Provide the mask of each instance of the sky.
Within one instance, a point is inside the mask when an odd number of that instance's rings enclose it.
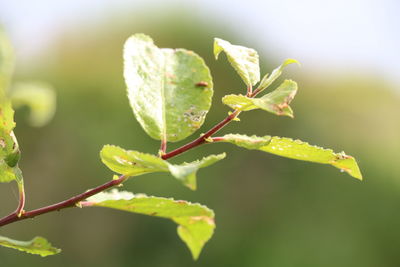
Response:
[[[283,58],[294,57],[307,66],[308,64],[322,68],[330,68],[348,70],[358,70],[373,73],[387,80],[400,84],[400,65],[395,63],[400,62],[400,1],[394,0],[337,0],[333,1],[311,0],[274,0],[266,1],[248,0],[244,1],[226,0],[174,0],[170,1],[154,0],[138,1],[116,0],[35,0],[0,0],[0,22],[4,24],[14,43],[20,57],[28,56],[37,53],[53,38],[60,28],[66,27],[70,22],[93,20],[106,14],[112,10],[135,8],[148,5],[161,9],[165,6],[177,5],[195,11],[197,15],[205,19],[216,18],[233,27],[238,32],[269,47],[268,51],[276,51],[277,56]]]

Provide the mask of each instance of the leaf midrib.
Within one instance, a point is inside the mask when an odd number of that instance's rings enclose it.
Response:
[[[165,88],[166,80],[167,74],[166,76],[167,57],[164,49],[161,49],[161,50],[163,57],[163,77],[162,81],[161,88],[162,112],[162,117],[163,127],[162,131],[161,142],[166,142],[167,140],[167,133],[166,110],[166,103]]]

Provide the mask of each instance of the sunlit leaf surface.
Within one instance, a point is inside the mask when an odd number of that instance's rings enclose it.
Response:
[[[195,132],[203,123],[210,106],[213,93],[213,86],[211,74],[203,59],[193,52],[183,49],[175,49],[159,48],[155,46],[151,38],[143,34],[135,34],[126,41],[124,49],[124,75],[128,90],[128,97],[132,108],[137,119],[148,135],[155,139],[175,142],[183,139]]]
[[[253,49],[242,46],[237,45],[233,45],[227,41],[215,37],[214,42],[214,55],[217,60],[219,55],[223,50],[226,53],[228,60],[247,86],[251,86],[256,84],[260,80],[260,76],[259,57],[257,52]]]
[[[219,141],[232,143],[245,148],[259,150],[284,157],[300,160],[324,164],[329,164],[346,172],[355,178],[362,180],[362,175],[355,159],[351,156],[347,155],[343,152],[337,153],[333,152],[333,150],[311,145],[305,142],[298,140],[294,140],[289,138],[265,136],[263,137],[241,135],[239,134],[229,134],[219,138]]]
[[[83,203],[83,206],[93,206],[106,207],[130,212],[169,219],[178,224],[178,235],[186,244],[190,250],[194,259],[198,258],[201,251],[206,242],[212,237],[215,228],[214,217],[214,212],[206,207],[199,204],[196,204],[185,201],[151,196],[147,196],[142,194],[134,194],[125,191],[121,192],[113,190],[110,192],[103,192],[87,199],[87,203]]]
[[[257,98],[251,98],[246,96],[240,95],[230,95],[224,96],[222,100],[224,104],[229,106],[234,109],[237,109],[243,111],[247,111],[255,109],[261,109],[272,113],[278,115],[293,117],[293,111],[289,105],[295,96],[297,92],[297,84],[293,81],[289,80],[285,80],[277,89],[261,97]]]
[[[20,153],[17,141],[13,132],[15,127],[14,116],[14,111],[12,108],[11,101],[7,98],[6,93],[13,69],[14,59],[12,48],[2,28],[0,28],[0,182],[9,182],[15,180],[21,184],[22,182],[22,174],[17,165],[20,157]]]
[[[100,153],[102,161],[105,165],[115,172],[127,176],[135,176],[155,172],[169,172],[186,186],[193,190],[197,188],[196,175],[197,171],[201,168],[206,167],[224,158],[226,153],[224,153],[217,155],[211,155],[189,163],[176,164],[172,164],[154,155],[153,155],[131,150],[125,150],[119,147],[110,145],[105,145]]]

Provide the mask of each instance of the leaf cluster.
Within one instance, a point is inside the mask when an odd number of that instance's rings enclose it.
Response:
[[[192,162],[171,163],[166,160],[200,145],[226,142],[246,149],[257,150],[293,159],[331,165],[344,171],[358,179],[362,179],[362,175],[354,158],[342,152],[338,153],[302,141],[284,137],[235,134],[228,134],[221,136],[214,136],[220,129],[232,121],[239,120],[240,113],[258,109],[264,110],[274,115],[294,117],[294,113],[290,105],[298,90],[297,83],[291,80],[285,80],[273,90],[268,90],[280,76],[287,65],[298,62],[293,59],[287,59],[272,72],[261,77],[258,52],[254,49],[232,44],[216,37],[214,41],[214,53],[216,60],[221,53],[225,53],[228,60],[246,86],[242,94],[234,92],[222,98],[222,103],[233,109],[224,120],[194,140],[168,153],[167,148],[169,143],[183,140],[196,132],[203,124],[211,106],[213,94],[213,84],[211,72],[201,57],[192,51],[183,49],[158,48],[150,37],[144,34],[134,34],[125,42],[123,55],[124,63],[124,76],[127,87],[127,95],[134,115],[145,132],[152,138],[160,141],[159,153],[149,154],[112,145],[105,145],[100,153],[101,161],[111,170],[121,176],[114,176],[114,180],[122,182],[136,176],[158,172],[166,172],[191,190],[197,190],[197,171],[225,158],[227,154],[208,155],[203,158]],[[185,201],[115,190],[107,192],[101,192],[75,204],[80,207],[104,207],[168,219],[176,223],[179,237],[185,242],[192,254],[193,258],[197,259],[206,242],[212,237],[215,227],[214,212],[205,206]],[[3,85],[0,90],[0,182],[17,181],[22,197],[23,193],[22,174],[18,167],[19,149],[13,130],[15,126],[11,101],[17,106],[24,105],[30,106],[32,111],[31,122],[39,127],[49,120],[54,112],[54,95],[50,89],[40,85],[20,85],[7,97],[5,89],[12,71],[6,66],[13,66],[7,59],[7,53],[0,53],[0,80]],[[0,245],[44,256],[59,253],[58,249],[52,247],[45,239],[38,237],[28,242],[16,241],[0,236]],[[0,52],[7,50],[1,41]],[[17,214],[25,212],[21,207]]]
[[[287,65],[298,62],[293,59],[287,59],[270,74],[265,74],[261,80],[258,53],[253,49],[233,44],[218,38],[214,39],[214,53],[216,60],[223,51],[228,60],[246,85],[246,94],[231,94],[223,97],[222,102],[233,109],[226,119],[206,133],[186,145],[171,152],[166,151],[167,143],[182,140],[195,132],[203,123],[210,108],[213,91],[213,84],[210,71],[199,55],[184,49],[174,49],[158,48],[150,37],[143,34],[135,34],[126,41],[124,48],[124,75],[127,86],[127,93],[134,115],[149,136],[162,142],[158,155],[153,155],[109,145],[105,146],[100,153],[103,163],[113,171],[124,176],[131,177],[154,172],[167,172],[194,191],[197,187],[196,173],[199,169],[210,165],[224,158],[226,154],[211,155],[190,163],[172,164],[164,160],[204,143],[226,142],[249,149],[255,149],[289,158],[331,165],[345,171],[355,178],[361,179],[361,174],[354,158],[342,152],[338,153],[297,140],[286,138],[266,136],[261,137],[238,134],[229,134],[219,137],[212,136],[229,121],[238,120],[239,113],[258,109],[264,110],[275,115],[293,117],[293,111],[290,105],[298,90],[297,83],[291,80],[286,80],[275,89],[259,97],[255,97],[271,86],[280,76]],[[160,211],[153,205],[156,197],[140,199],[146,203],[147,211],[128,208],[134,199],[133,195],[129,200],[113,199],[108,198],[105,203],[94,201],[93,206],[105,206],[159,217]],[[214,222],[203,226],[209,228],[203,238],[190,240],[182,237],[182,233],[178,230],[179,235],[189,248],[196,260],[205,242],[211,237]],[[178,206],[168,206],[168,211],[162,217],[174,218],[173,213],[186,211],[186,207]],[[198,210],[199,213],[192,213],[191,221],[197,221],[193,218],[203,218],[203,210]],[[252,87],[258,83],[258,87],[254,91]],[[200,232],[192,235],[202,236]],[[117,192],[113,192],[113,196],[118,196]]]

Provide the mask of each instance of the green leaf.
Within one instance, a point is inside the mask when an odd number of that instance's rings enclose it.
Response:
[[[5,183],[10,182],[14,180],[19,184],[23,184],[23,178],[22,173],[17,164],[15,167],[10,167],[4,160],[0,160],[0,181],[1,183]]]
[[[39,255],[43,257],[57,254],[61,252],[61,250],[52,246],[45,238],[41,237],[36,237],[30,241],[19,241],[11,239],[6,237],[0,236],[0,246],[8,247],[9,248],[13,248],[27,253]]]
[[[3,183],[9,182],[15,180],[16,176],[15,176],[13,168],[7,165],[7,164],[4,160],[0,160],[0,182]]]
[[[19,158],[19,149],[13,131],[15,126],[14,117],[14,111],[12,108],[10,100],[6,97],[6,91],[13,71],[14,57],[12,48],[10,43],[4,32],[3,28],[0,27],[0,182],[8,182],[15,179],[15,175],[13,172],[13,167],[15,167]]]
[[[22,175],[19,169],[17,164],[20,157],[20,153],[17,141],[13,132],[15,125],[13,118],[14,112],[9,101],[4,97],[0,99],[0,182],[9,182],[15,180],[18,182],[22,181]]]
[[[14,111],[12,108],[11,102],[7,97],[6,92],[12,75],[14,64],[14,54],[11,45],[2,28],[0,26],[0,183],[9,182],[14,180],[18,183],[20,191],[23,187],[23,182],[22,173],[17,164],[19,160],[20,156],[19,146],[13,131],[15,127],[14,116]]]
[[[206,167],[215,163],[220,160],[224,159],[226,155],[225,153],[215,155],[211,155],[200,160],[197,160],[193,162],[188,163],[184,163],[179,165],[168,164],[169,170],[173,176],[179,180],[191,189],[195,191],[197,187],[196,178],[196,174],[199,169]]]
[[[184,139],[200,128],[210,107],[213,93],[213,86],[211,74],[203,59],[193,52],[183,49],[161,49],[154,45],[151,38],[143,34],[135,34],[126,41],[124,48],[124,75],[128,90],[128,97],[135,116],[148,135],[152,138],[174,142]]]
[[[11,99],[14,107],[18,108],[25,105],[30,108],[30,114],[29,121],[31,125],[36,127],[40,127],[46,124],[51,120],[54,115],[56,107],[56,97],[54,89],[48,84],[41,82],[19,82],[14,85],[11,94]]]
[[[228,60],[247,86],[251,86],[256,84],[260,80],[260,76],[259,57],[257,52],[253,49],[242,46],[237,45],[233,45],[227,41],[215,37],[214,42],[214,55],[217,60],[219,55],[223,50],[226,53]]]
[[[343,152],[337,153],[330,149],[326,149],[316,146],[311,145],[305,142],[288,138],[264,136],[265,137],[250,136],[235,134],[229,134],[218,138],[219,141],[232,143],[245,148],[259,150],[263,151],[284,157],[300,160],[324,164],[329,164],[346,172],[355,178],[362,180],[362,175],[355,159],[351,156],[347,155]]]
[[[14,115],[14,112],[11,105],[10,101],[4,97],[1,99],[0,97],[0,159],[4,159],[6,157],[10,154],[14,152],[15,148],[15,138],[12,132],[15,126],[15,123],[13,119]]]
[[[251,98],[241,95],[227,95],[222,98],[222,102],[227,105],[234,109],[237,109],[243,111],[247,111],[259,108],[277,115],[282,115],[286,116],[293,117],[293,112],[289,104],[293,99],[297,92],[297,83],[291,80],[285,80],[277,89],[259,98]]]
[[[202,159],[193,162],[180,164],[181,165],[172,164],[154,155],[153,155],[131,150],[125,150],[119,147],[110,145],[105,145],[101,151],[100,154],[102,161],[106,166],[115,172],[127,176],[136,176],[148,173],[157,172],[168,172],[186,186],[193,190],[196,190],[196,174],[199,169],[211,165],[225,157],[225,153],[217,155],[211,155]]]
[[[103,163],[114,172],[127,176],[136,176],[148,173],[157,172],[168,172],[168,163],[157,156],[136,151],[130,150],[125,150],[117,146],[105,145],[101,151],[100,156]]]
[[[201,251],[206,242],[212,237],[215,226],[214,219],[214,212],[206,207],[199,204],[194,204],[186,201],[178,200],[177,201],[170,198],[165,198],[148,196],[141,194],[134,194],[125,191],[120,192],[115,189],[110,192],[103,192],[87,199],[88,202],[83,202],[81,206],[93,206],[106,207],[130,212],[169,219],[179,225],[177,230],[179,236],[186,244],[190,250],[194,259],[198,258]]]
[[[278,68],[274,69],[270,76],[268,75],[270,74],[266,74],[261,81],[259,86],[258,87],[260,91],[264,90],[265,89],[271,85],[282,73],[285,67],[290,64],[295,63],[300,64],[297,60],[293,59],[286,59]]]
[[[237,145],[237,146],[249,149],[260,149],[260,148],[269,144],[271,140],[271,136],[264,136],[260,137],[255,135],[250,136],[238,134],[227,134],[222,137],[218,138],[218,140],[224,142],[228,142]]]

